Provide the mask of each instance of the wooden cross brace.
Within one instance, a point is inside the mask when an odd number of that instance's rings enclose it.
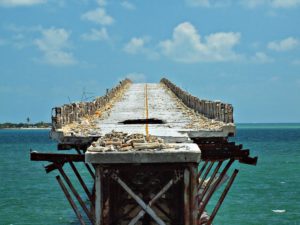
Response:
[[[175,172],[175,177],[168,182],[149,202],[148,204],[147,204],[137,195],[131,190],[125,182],[120,179],[116,173],[112,173],[111,176],[112,179],[119,183],[122,188],[140,205],[142,209],[129,223],[129,225],[133,225],[137,223],[147,212],[157,224],[161,225],[165,225],[164,221],[161,220],[154,211],[151,207],[171,186],[175,184],[182,178],[182,174],[178,173],[180,172]]]

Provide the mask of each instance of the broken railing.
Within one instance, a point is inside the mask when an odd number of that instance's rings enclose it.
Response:
[[[96,111],[103,107],[105,107],[111,100],[113,98],[125,88],[131,81],[128,79],[124,79],[126,80],[121,81],[117,86],[109,90],[104,96],[98,97],[93,101],[91,102],[81,102],[77,103],[65,104],[64,105],[60,107],[56,107],[52,109],[52,129],[55,130],[60,128],[64,125],[69,124],[76,121],[79,121],[79,119],[84,117],[93,115],[97,112]]]
[[[223,103],[218,101],[215,101],[203,100],[189,94],[188,92],[184,91],[167,79],[163,78],[160,82],[162,83],[174,93],[185,105],[199,113],[210,119],[213,119],[227,123],[233,123],[233,106],[230,104]]]

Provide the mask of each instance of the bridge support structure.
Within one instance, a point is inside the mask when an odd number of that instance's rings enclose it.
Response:
[[[137,160],[143,157],[143,153],[136,158],[132,158],[122,163],[108,163],[109,155],[105,158],[98,154],[90,156],[79,151],[75,154],[61,154],[31,152],[31,161],[47,161],[52,162],[45,169],[47,173],[56,170],[61,174],[56,178],[81,224],[105,225],[150,224],[175,224],[188,225],[211,224],[220,208],[239,171],[230,169],[235,161],[255,165],[258,158],[250,158],[248,150],[242,150],[242,146],[228,141],[222,138],[194,139],[200,149],[198,158],[194,152],[184,153],[186,161],[179,157],[177,152],[175,162],[157,162],[158,157],[144,155],[155,162],[139,163]],[[82,189],[80,195],[63,168],[65,164],[69,164]],[[89,177],[83,177],[77,169],[74,163],[84,163],[88,169]],[[218,194],[219,198],[211,212],[207,212],[207,205],[211,200],[212,196]],[[83,180],[92,179],[93,185],[89,187]],[[165,156],[161,153],[162,160],[170,155]],[[79,206],[75,205],[74,197],[77,201]],[[220,188],[223,184],[225,188]],[[123,154],[122,159],[126,158]]]

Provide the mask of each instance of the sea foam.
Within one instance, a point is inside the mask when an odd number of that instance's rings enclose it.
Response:
[[[287,211],[285,210],[276,209],[271,211],[275,212],[273,213],[285,213]]]

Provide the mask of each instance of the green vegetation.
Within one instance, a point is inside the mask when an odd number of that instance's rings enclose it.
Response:
[[[29,122],[25,123],[11,123],[8,122],[0,124],[0,129],[15,128],[15,129],[26,128],[49,128],[51,127],[51,123],[40,122],[36,123],[32,123],[30,124]]]

